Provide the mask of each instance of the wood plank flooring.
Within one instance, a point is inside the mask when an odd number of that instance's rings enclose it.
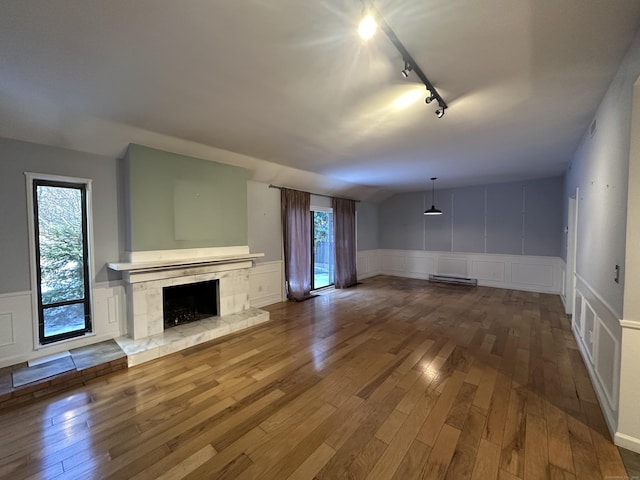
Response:
[[[328,293],[301,303],[283,303],[268,307],[272,320],[253,329],[97,379],[88,385],[22,408],[0,411],[0,478],[36,479],[314,479],[552,479],[627,478],[618,450],[612,445],[597,401],[557,296],[479,287],[442,286],[423,281],[379,276],[350,289]]]

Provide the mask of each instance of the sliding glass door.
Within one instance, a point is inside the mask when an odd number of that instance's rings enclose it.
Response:
[[[312,290],[329,286],[334,284],[334,250],[333,213],[330,211],[311,211],[312,245],[311,266],[312,270],[311,272]]]

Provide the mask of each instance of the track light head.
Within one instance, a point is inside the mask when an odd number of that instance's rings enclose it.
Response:
[[[441,118],[444,116],[445,112],[445,107],[441,106],[440,107],[439,109],[435,111],[435,116],[436,114],[437,118]]]
[[[409,72],[412,71],[413,68],[411,64],[406,60],[405,60],[404,64],[404,68],[401,72],[402,75],[406,78],[408,78]]]
[[[435,97],[430,91],[426,91],[428,92],[428,96],[425,98],[425,102],[426,104],[430,104],[435,98]]]

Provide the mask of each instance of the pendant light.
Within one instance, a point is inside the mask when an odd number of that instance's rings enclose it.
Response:
[[[436,208],[435,205],[435,181],[438,177],[433,177],[431,178],[432,184],[432,207],[427,210],[425,210],[424,215],[442,215],[442,211]]]

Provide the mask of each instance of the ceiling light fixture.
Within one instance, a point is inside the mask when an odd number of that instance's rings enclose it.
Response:
[[[427,104],[436,99],[440,108],[436,111],[436,115],[439,119],[444,115],[444,111],[448,108],[448,105],[432,84],[407,50],[390,27],[373,6],[369,0],[362,0],[366,13],[359,26],[358,30],[362,39],[367,40],[374,36],[378,24],[387,37],[402,56],[404,60],[405,67],[402,71],[403,76],[408,77],[409,71],[414,71],[418,78],[423,82],[427,89],[427,97],[425,101]]]
[[[435,180],[437,180],[437,177],[433,177],[431,178],[432,184],[432,205],[429,209],[424,211],[424,215],[442,215],[443,212],[435,207]]]

